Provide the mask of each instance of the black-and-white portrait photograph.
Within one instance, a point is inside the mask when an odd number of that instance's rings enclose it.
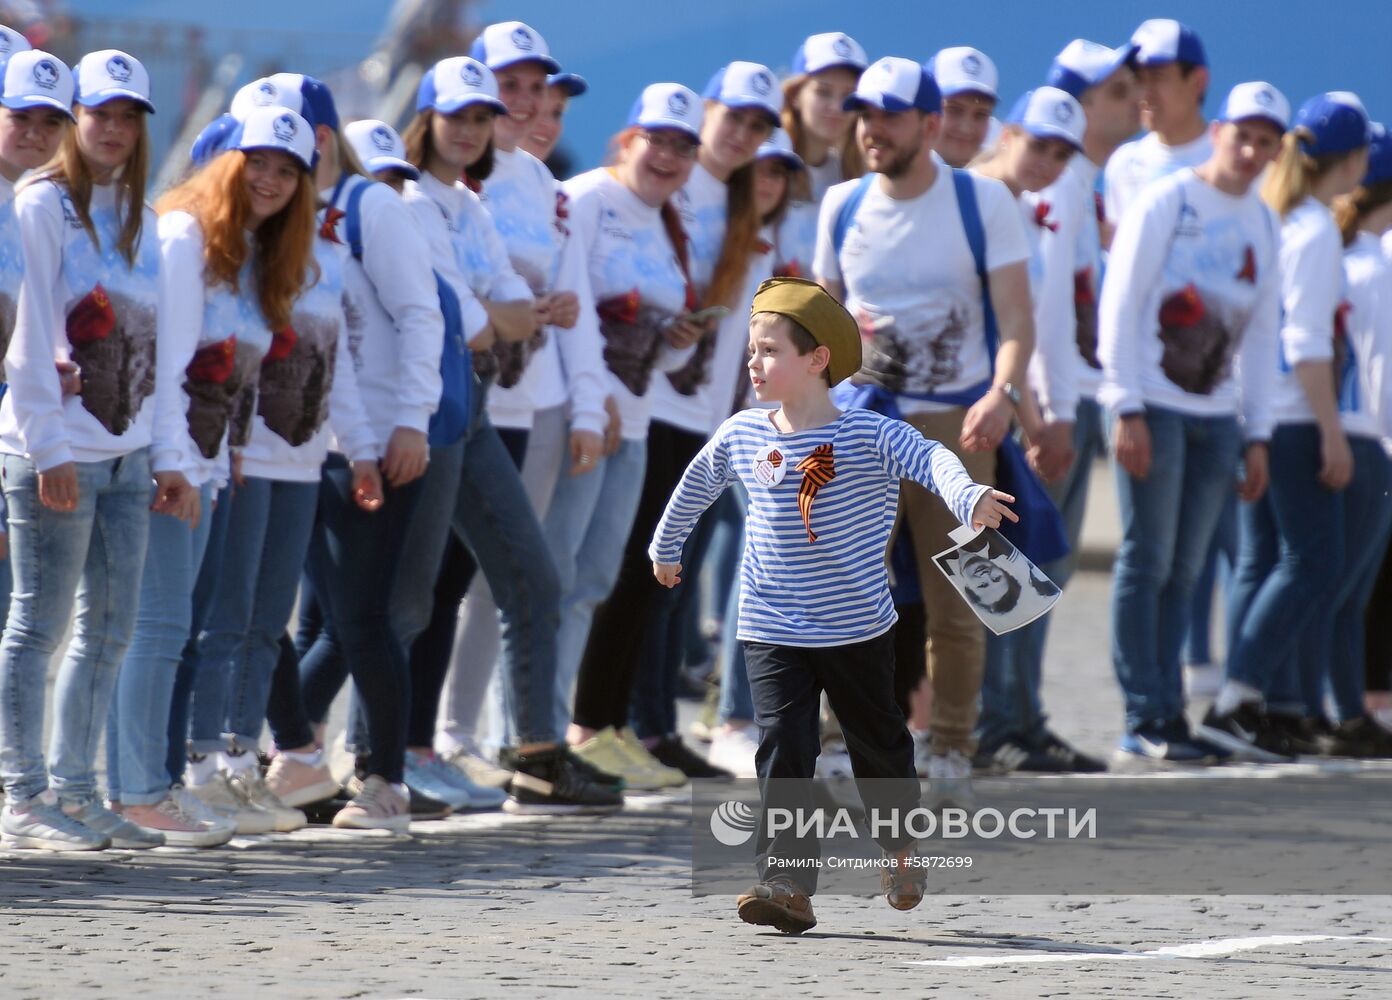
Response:
[[[994,529],[986,528],[978,532],[965,525],[950,534],[955,546],[936,555],[933,560],[959,591],[976,614],[993,633],[1000,635],[1025,626],[1049,610],[1059,597],[1061,590],[1008,540]]]

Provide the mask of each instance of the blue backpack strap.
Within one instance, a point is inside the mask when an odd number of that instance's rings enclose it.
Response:
[[[373,181],[362,180],[350,190],[345,206],[345,233],[350,251],[354,259],[361,263],[363,255],[360,203],[364,194]]]
[[[839,258],[843,244],[857,212],[870,186],[876,178],[877,174],[869,173],[862,176],[840,207],[833,226],[832,238],[834,253]]]
[[[989,289],[989,278],[986,261],[986,246],[985,235],[972,175],[965,169],[952,168],[953,180],[963,229],[972,254],[981,289],[984,331],[988,353],[993,369],[995,356],[999,345],[999,333]]]

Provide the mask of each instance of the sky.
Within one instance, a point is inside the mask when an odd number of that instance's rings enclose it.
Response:
[[[571,103],[565,142],[582,167],[600,163],[608,137],[620,130],[636,94],[648,83],[673,79],[699,91],[717,68],[732,59],[749,59],[785,72],[799,41],[811,33],[840,29],[858,39],[873,59],[886,54],[925,59],[941,47],[966,44],[985,50],[1000,69],[1002,104],[1041,82],[1054,54],[1076,36],[1118,46],[1147,16],[1175,17],[1197,28],[1208,52],[1213,80],[1208,102],[1212,111],[1234,83],[1262,78],[1282,89],[1295,107],[1313,93],[1337,89],[1359,92],[1374,118],[1392,118],[1392,82],[1387,53],[1392,36],[1392,4],[1385,0],[1335,0],[1320,6],[1292,0],[1163,0],[1017,0],[948,4],[933,0],[709,0],[686,3],[665,0],[483,0],[477,5],[481,22],[520,18],[540,31],[561,63],[589,79],[591,92]],[[276,48],[291,45],[309,72],[326,72],[326,64],[364,55],[384,22],[389,0],[69,0],[73,11],[207,25],[211,49],[221,37],[260,50],[247,54],[249,67],[274,56]]]

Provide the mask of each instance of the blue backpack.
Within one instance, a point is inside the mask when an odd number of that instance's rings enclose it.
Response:
[[[999,531],[1037,565],[1044,565],[1066,556],[1070,548],[1061,514],[1030,467],[1022,448],[1012,435],[1007,435],[997,450],[996,488],[1017,498],[1015,508],[1020,515],[1020,522],[1005,522]],[[985,341],[992,368],[999,343],[999,332],[989,291],[985,235],[973,181],[969,171],[952,168],[952,177],[964,233],[971,251],[981,290]],[[878,175],[864,174],[841,207],[833,223],[832,240],[838,258],[859,206]],[[929,394],[921,398],[948,405],[970,407],[990,389],[990,379],[956,393]],[[892,395],[879,389],[857,397],[865,406],[885,412],[886,408],[898,411]],[[905,603],[911,599],[912,583],[905,579],[904,597],[896,593],[896,602]]]
[[[444,320],[444,339],[440,362],[442,389],[439,404],[428,425],[428,442],[431,447],[446,447],[458,441],[469,431],[473,388],[473,375],[471,354],[464,337],[461,307],[457,293],[439,273],[432,271],[435,277],[440,309]],[[363,255],[360,203],[364,193],[373,182],[367,181],[355,185],[348,195],[344,218],[347,240],[352,256],[361,264]]]

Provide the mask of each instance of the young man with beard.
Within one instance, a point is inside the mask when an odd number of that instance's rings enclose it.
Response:
[[[1036,303],[1037,346],[1030,365],[1030,380],[1041,405],[1044,423],[1035,460],[1064,519],[1071,551],[1076,554],[1094,459],[1106,453],[1106,439],[1096,395],[1102,376],[1097,354],[1097,298],[1101,276],[1101,213],[1097,191],[1099,175],[1113,153],[1139,126],[1139,99],[1134,72],[1128,64],[1136,48],[1129,44],[1116,49],[1078,38],[1058,53],[1046,82],[1073,95],[1081,104],[1087,117],[1082,153],[1073,157],[1058,181],[1036,194],[1027,194],[1040,225],[1040,254],[1046,269],[1056,267],[1073,273],[1073,281],[1058,286],[1050,282]],[[1045,616],[1016,631],[988,638],[977,766],[1003,771],[1086,772],[1106,769],[1103,762],[1078,751],[1048,728],[1041,704],[1041,674],[1049,617]],[[1075,554],[1042,567],[1046,576],[1063,587],[1076,567]],[[1059,295],[1060,287],[1073,294]]]
[[[951,169],[931,149],[942,127],[941,98],[932,75],[912,60],[888,57],[866,70],[845,108],[858,112],[858,141],[872,175],[831,188],[822,204],[814,269],[822,285],[845,302],[862,326],[865,365],[855,380],[879,410],[901,417],[929,438],[943,442],[959,456],[974,482],[994,483],[997,450],[1018,414],[1027,433],[1037,432],[1038,417],[1022,390],[1034,336],[1027,264],[1029,251],[1019,211],[1008,189],[998,182]],[[931,562],[957,522],[936,498],[911,483],[901,493],[901,516],[911,531],[927,617],[927,664],[933,695],[929,772],[935,804],[971,804],[970,771],[984,653],[983,629],[968,605]],[[984,274],[979,275],[971,237],[981,237]],[[988,324],[987,305],[994,308],[995,324]]]

